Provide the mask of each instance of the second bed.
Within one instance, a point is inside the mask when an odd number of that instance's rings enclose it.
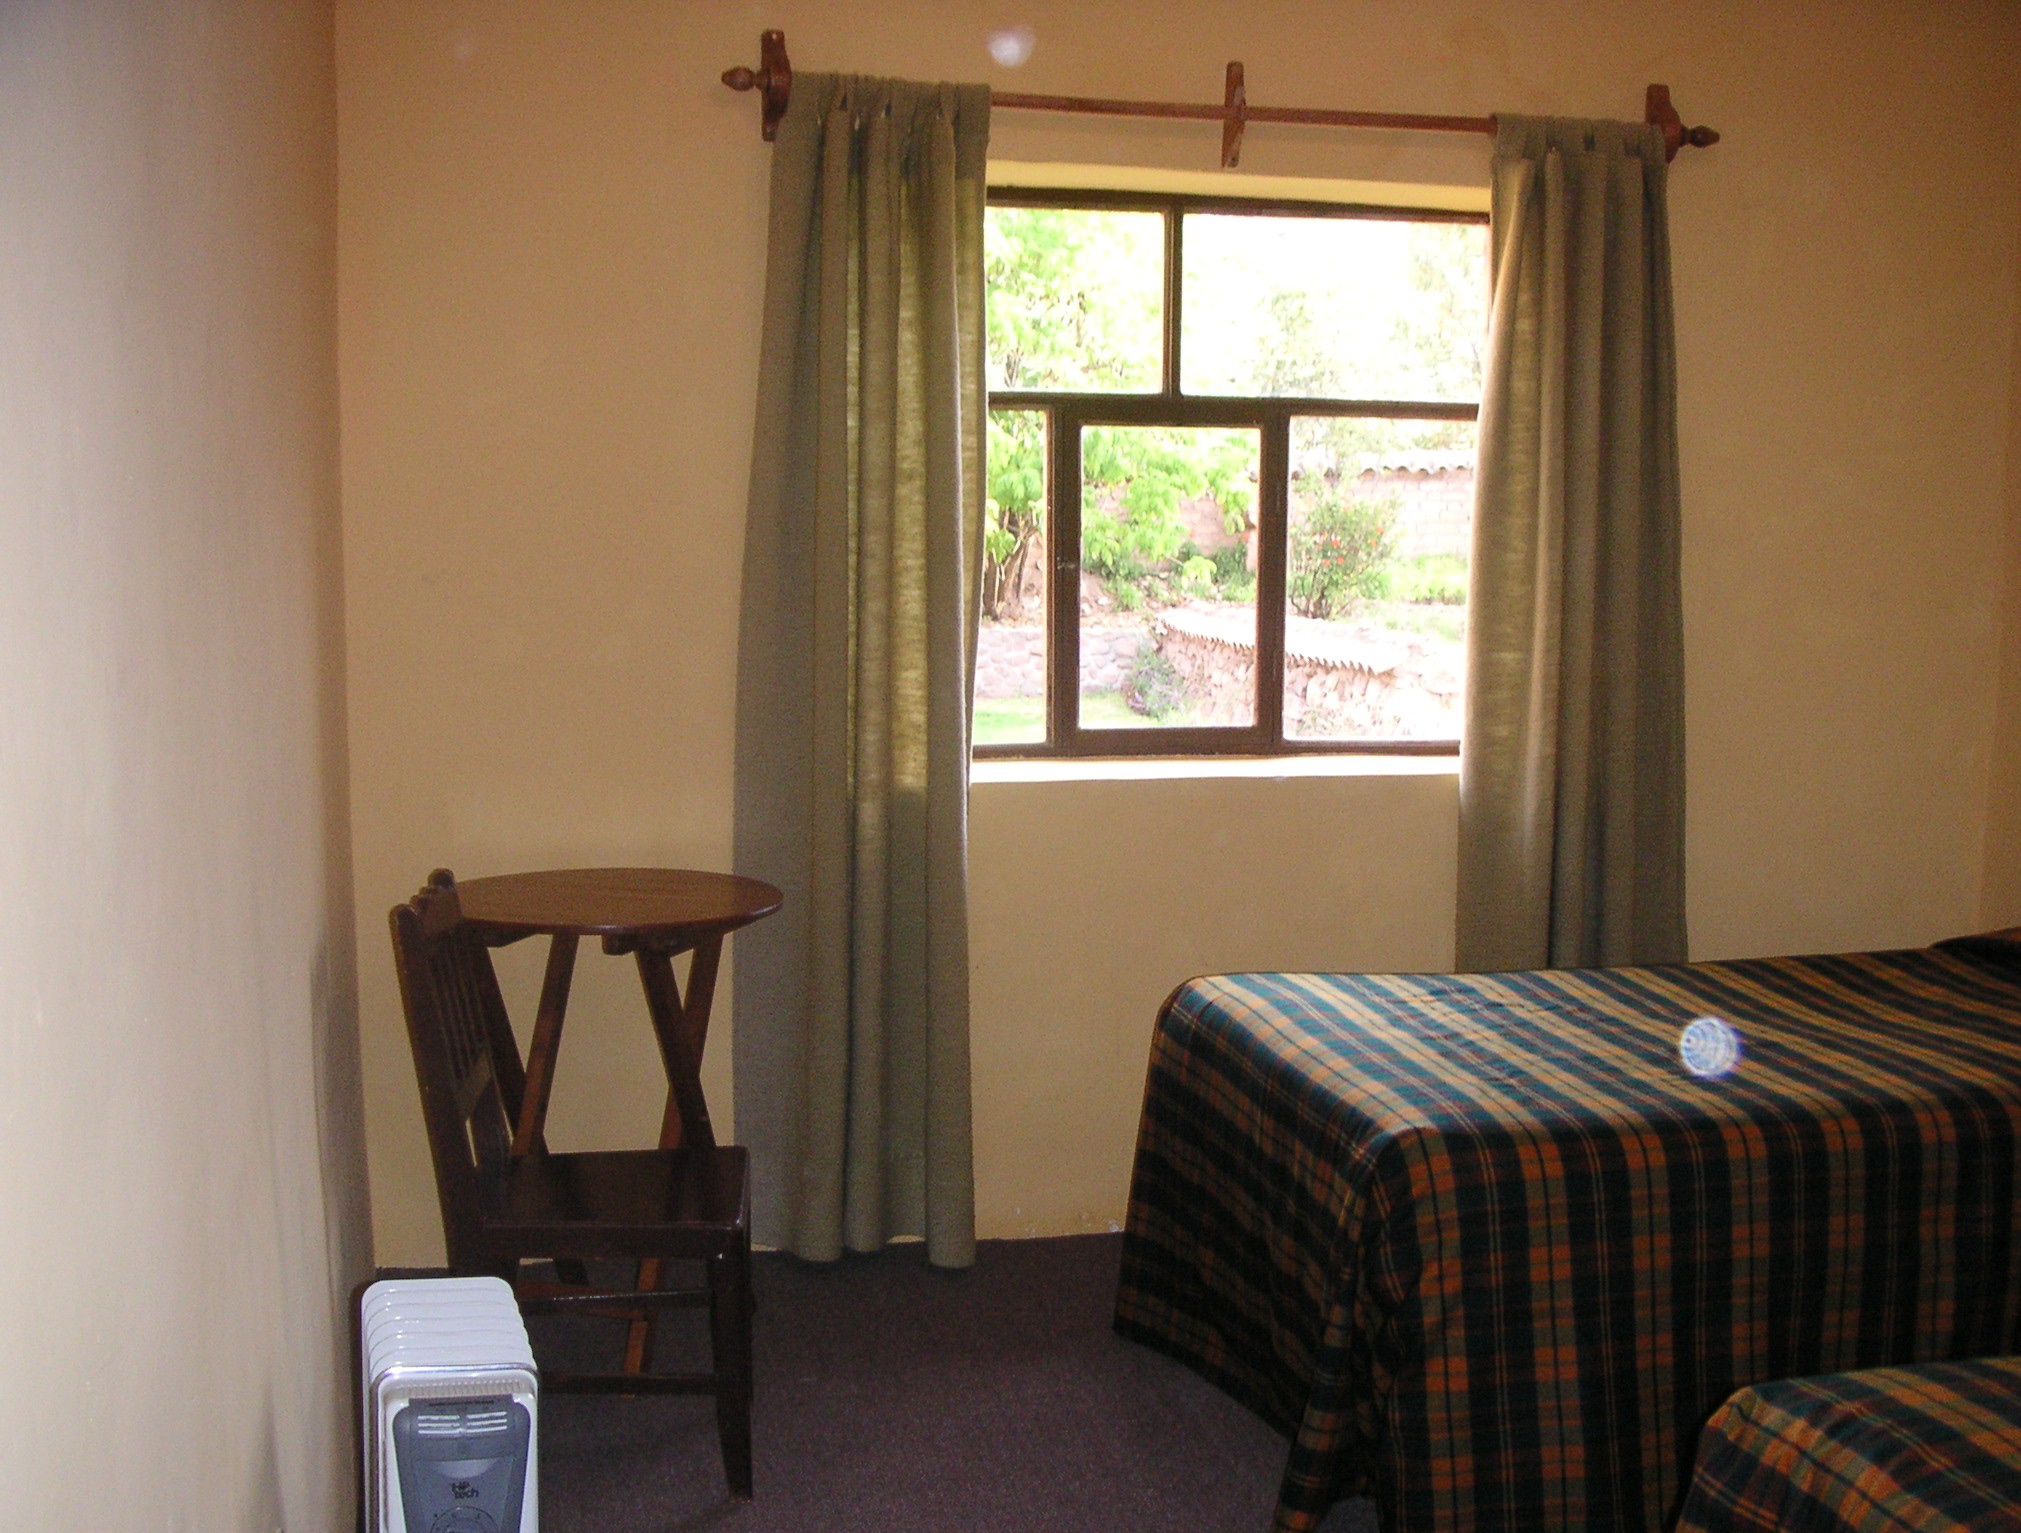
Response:
[[[1646,968],[1459,976],[1235,975],[1189,981],[1168,1000],[1155,1031],[1128,1216],[1116,1327],[1187,1362],[1282,1428],[1291,1440],[1276,1520],[1281,1533],[1313,1528],[1342,1495],[1373,1494],[1386,1533],[1499,1529],[1660,1529],[1677,1511],[1701,1425],[1736,1387],[1782,1376],[2021,1351],[2021,944],[1972,938],[1923,950]]]

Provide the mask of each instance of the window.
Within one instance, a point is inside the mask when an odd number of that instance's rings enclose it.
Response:
[[[1458,745],[1475,444],[1486,316],[1486,219],[1481,215],[1207,198],[993,190],[985,219],[990,398],[987,529],[974,739],[978,756],[1264,754],[1322,750],[1450,752]]]

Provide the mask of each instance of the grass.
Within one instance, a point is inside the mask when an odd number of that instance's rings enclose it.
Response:
[[[1371,620],[1395,632],[1459,643],[1465,636],[1466,608],[1436,604],[1392,601],[1368,603],[1357,615]]]
[[[974,745],[1041,743],[1045,736],[1045,699],[1036,697],[978,699],[974,706]],[[1131,711],[1118,691],[1082,693],[1080,700],[1081,727],[1097,729],[1158,727],[1153,721]],[[1177,713],[1160,722],[1168,726],[1186,721]]]
[[[1390,598],[1407,603],[1464,606],[1466,599],[1468,560],[1457,554],[1426,554],[1394,560],[1388,568]]]

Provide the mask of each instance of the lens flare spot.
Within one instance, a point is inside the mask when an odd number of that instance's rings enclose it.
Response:
[[[1742,1056],[1742,1040],[1736,1029],[1722,1019],[1708,1016],[1691,1020],[1681,1033],[1678,1052],[1686,1069],[1695,1076],[1706,1079],[1717,1079],[1732,1073],[1738,1066]]]
[[[1035,32],[1029,25],[1020,25],[993,32],[987,40],[988,51],[997,64],[1006,68],[1016,68],[1028,60],[1035,45]]]

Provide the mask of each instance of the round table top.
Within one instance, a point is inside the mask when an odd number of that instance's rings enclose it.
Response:
[[[474,879],[456,885],[463,919],[495,935],[529,935],[543,933],[671,939],[729,932],[776,912],[783,901],[780,891],[769,883],[732,874],[682,869],[642,868],[603,868],[527,872]]]

